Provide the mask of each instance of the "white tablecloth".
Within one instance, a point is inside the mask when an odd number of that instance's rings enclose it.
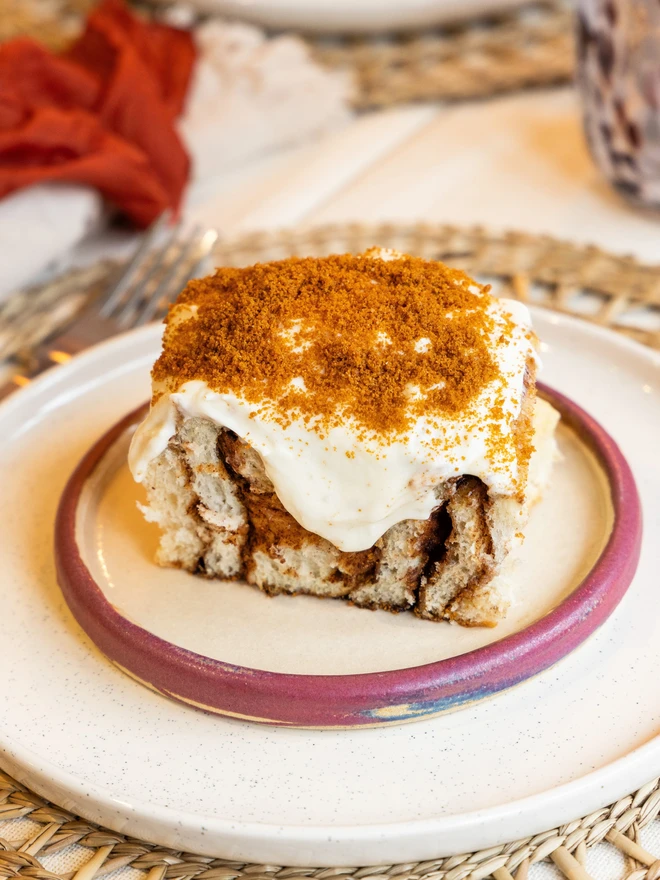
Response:
[[[565,88],[446,107],[429,106],[407,107],[364,116],[315,144],[276,156],[219,179],[192,193],[190,202],[198,214],[227,233],[303,223],[309,225],[345,221],[421,220],[482,225],[495,229],[515,228],[598,245],[620,253],[632,253],[648,261],[660,261],[660,221],[629,208],[601,177],[586,151],[575,94]]]

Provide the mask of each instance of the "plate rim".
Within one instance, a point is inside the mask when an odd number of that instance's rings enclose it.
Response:
[[[206,656],[165,640],[124,616],[107,598],[84,561],[77,535],[77,512],[86,484],[112,447],[143,414],[146,403],[121,418],[87,451],[66,484],[57,509],[54,549],[58,583],[74,616],[84,631],[109,659],[135,679],[168,697],[216,714],[278,726],[328,729],[382,726],[412,722],[471,705],[541,673],[574,650],[604,623],[624,596],[634,576],[641,552],[642,526],[641,504],[631,468],[615,441],[586,411],[566,396],[538,382],[538,391],[559,409],[563,420],[595,455],[607,478],[614,516],[607,542],[593,565],[573,591],[546,615],[508,636],[465,653],[424,664],[387,671],[329,675],[284,673],[238,665]]]

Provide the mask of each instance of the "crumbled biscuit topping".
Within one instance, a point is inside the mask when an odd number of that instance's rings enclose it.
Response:
[[[348,420],[387,441],[402,436],[419,416],[453,416],[464,412],[484,388],[502,377],[490,349],[512,331],[512,322],[495,323],[488,310],[493,301],[488,286],[479,285],[462,272],[438,262],[405,256],[377,260],[369,252],[360,256],[336,255],[323,258],[292,258],[242,269],[224,268],[207,278],[190,282],[169,316],[163,353],[154,366],[153,377],[158,386],[172,393],[190,380],[203,380],[213,391],[236,394],[259,407],[259,415],[287,425],[296,417],[321,434]],[[182,306],[194,314],[195,320],[174,320]]]

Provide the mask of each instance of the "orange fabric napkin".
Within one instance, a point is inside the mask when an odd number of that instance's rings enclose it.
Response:
[[[121,0],[103,0],[88,18],[85,31],[64,56],[55,56],[31,39],[19,38],[0,46],[0,196],[41,181],[77,182],[93,186],[140,226],[147,226],[167,208],[178,209],[191,167],[189,158],[174,125],[184,105],[196,57],[191,34],[159,23],[141,21]]]

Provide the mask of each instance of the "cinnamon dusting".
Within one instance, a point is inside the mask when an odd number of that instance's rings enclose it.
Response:
[[[412,257],[383,260],[367,255],[336,255],[324,258],[292,258],[242,269],[222,268],[211,277],[190,282],[173,309],[185,304],[196,308],[195,320],[169,320],[164,349],[153,370],[153,379],[172,393],[190,380],[201,380],[218,393],[233,393],[258,406],[260,416],[273,418],[285,426],[298,417],[323,436],[347,419],[389,441],[405,433],[420,415],[460,415],[488,384],[501,377],[489,350],[494,323],[487,309],[492,302],[488,286],[478,285],[462,272],[440,263]],[[506,336],[512,330],[506,325],[500,332]]]

